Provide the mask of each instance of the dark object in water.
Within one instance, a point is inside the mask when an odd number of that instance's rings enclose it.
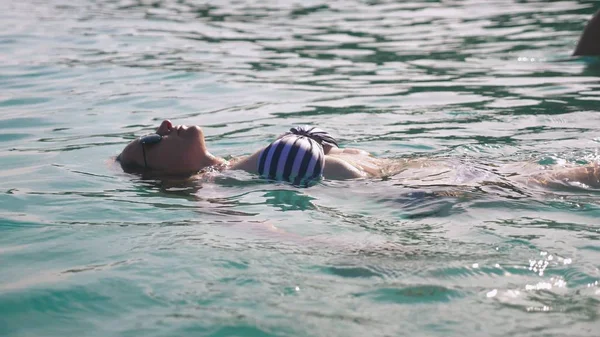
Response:
[[[573,54],[573,56],[600,56],[600,9],[594,15],[588,22],[581,36]]]

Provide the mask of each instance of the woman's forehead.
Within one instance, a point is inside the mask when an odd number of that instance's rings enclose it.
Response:
[[[121,154],[121,157],[123,161],[130,162],[134,162],[139,163],[141,159],[142,160],[143,160],[142,155],[142,147],[141,149],[142,144],[140,143],[139,138],[138,138],[129,143],[123,150]]]

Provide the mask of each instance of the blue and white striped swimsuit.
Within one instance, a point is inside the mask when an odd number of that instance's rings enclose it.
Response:
[[[287,133],[262,150],[259,156],[258,165],[258,172],[262,177],[279,181],[286,181],[296,185],[307,185],[321,178],[322,176],[325,163],[325,157],[323,147],[323,143],[337,147],[337,143],[334,138],[325,132],[317,128],[311,127],[294,127]]]

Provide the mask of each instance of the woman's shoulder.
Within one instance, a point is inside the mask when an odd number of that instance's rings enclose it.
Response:
[[[327,155],[325,158],[325,163],[323,173],[323,177],[327,179],[336,180],[353,179],[358,178],[362,178],[366,177],[365,172],[361,170],[347,161],[343,159],[336,156],[331,156]]]
[[[332,147],[325,152],[326,155],[335,155],[344,154],[355,155],[359,155],[372,156],[369,152],[362,150],[354,148],[344,148]]]

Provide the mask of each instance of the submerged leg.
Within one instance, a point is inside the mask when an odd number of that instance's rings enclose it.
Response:
[[[579,183],[594,188],[600,188],[600,164],[595,163],[585,166],[561,169],[556,171],[551,171],[533,175],[529,177],[528,182],[532,182],[541,185],[549,187],[562,187]]]

